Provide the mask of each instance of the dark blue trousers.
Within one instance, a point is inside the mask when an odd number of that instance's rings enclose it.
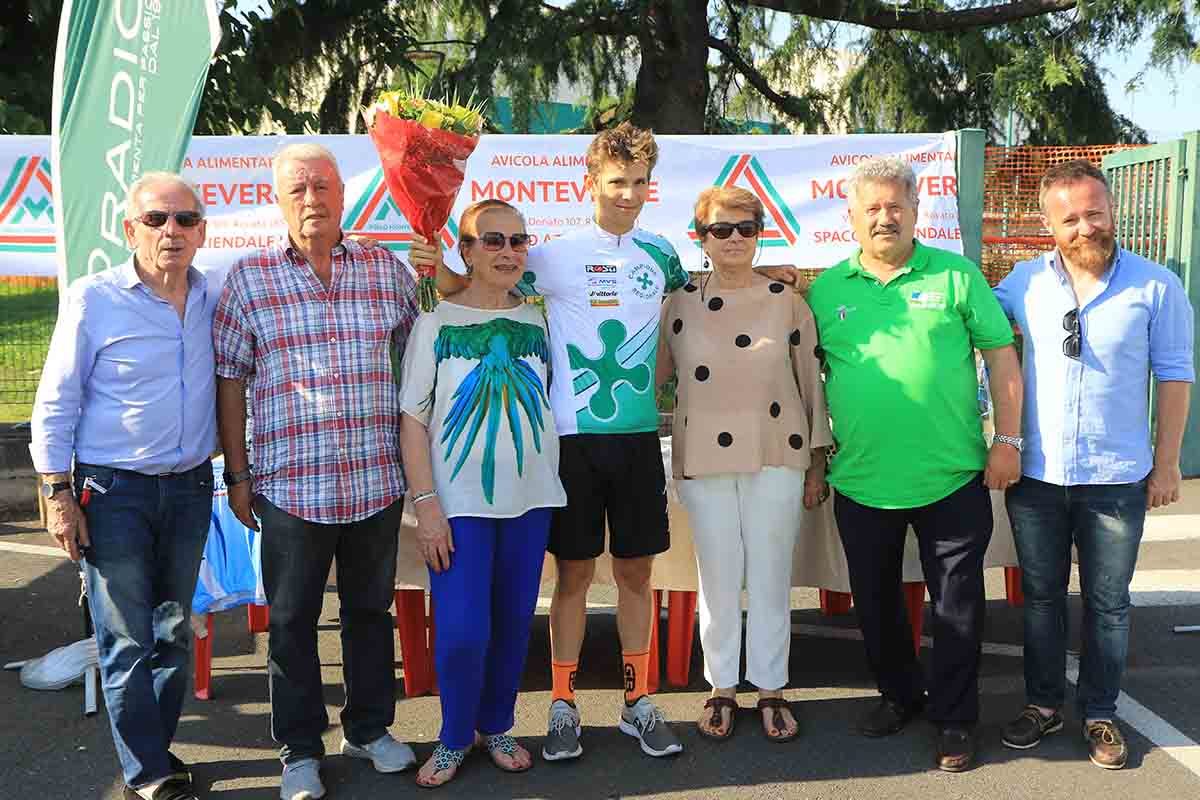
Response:
[[[551,509],[534,509],[515,519],[456,517],[449,520],[455,545],[450,568],[440,573],[430,572],[432,601],[436,617],[435,658],[443,721],[439,740],[448,748],[461,749],[473,744],[475,732],[487,735],[507,732],[513,726],[516,697],[525,661],[551,519]]]
[[[939,725],[972,725],[979,715],[978,677],[985,609],[983,561],[992,533],[993,519],[990,495],[978,474],[959,489],[928,506],[906,509],[882,509],[864,506],[841,494],[835,497],[835,514],[847,559],[851,587],[869,663],[882,695],[907,708],[920,704],[928,687],[927,719]],[[933,608],[933,640],[932,667],[927,681],[913,648],[912,633],[902,592],[902,565],[908,525],[915,529],[923,571]]]

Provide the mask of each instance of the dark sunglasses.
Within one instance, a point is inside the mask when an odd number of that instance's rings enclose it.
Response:
[[[1081,355],[1082,339],[1081,327],[1078,316],[1078,307],[1066,313],[1063,318],[1063,328],[1069,334],[1063,342],[1062,349],[1065,356],[1079,361]]]
[[[747,220],[736,223],[716,222],[702,227],[701,235],[711,234],[715,238],[721,240],[728,239],[736,228],[741,238],[755,238],[761,231],[762,227],[756,220]]]
[[[506,236],[499,232],[485,232],[478,237],[462,236],[461,241],[468,244],[478,240],[485,251],[494,252],[502,250],[507,241],[513,252],[527,252],[529,245],[530,235],[526,233],[519,233]]]
[[[157,228],[164,226],[172,216],[181,227],[190,228],[197,226],[203,219],[202,213],[195,211],[180,211],[170,212],[153,210],[145,212],[135,219],[148,227]]]

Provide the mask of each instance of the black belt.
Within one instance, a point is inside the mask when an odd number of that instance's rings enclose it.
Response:
[[[184,471],[160,473],[146,473],[103,465],[76,462],[76,467],[106,469],[118,474],[122,474],[130,477],[168,479],[185,476],[202,469],[212,470],[211,461],[207,459],[194,467]]]

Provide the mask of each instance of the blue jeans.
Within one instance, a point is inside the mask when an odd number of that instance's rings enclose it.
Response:
[[[74,476],[76,496],[80,496],[86,478],[105,491],[92,490],[85,511],[90,542],[83,555],[88,598],[98,646],[103,693],[115,745],[127,785],[137,787],[166,777],[172,772],[167,753],[174,736],[187,688],[191,632],[188,620],[212,512],[213,473],[208,459],[193,469],[173,476],[159,477],[77,463]]]
[[[1049,708],[1061,708],[1065,699],[1066,650],[1068,639],[1067,596],[1072,544],[1077,548],[1083,605],[1081,658],[1076,696],[1079,714],[1085,719],[1113,718],[1128,651],[1130,598],[1129,585],[1134,571],[1146,513],[1147,481],[1127,484],[1059,486],[1024,477],[1006,493],[1006,504],[1014,532],[1025,598],[1024,623],[1024,668],[1028,703]]]
[[[441,743],[451,749],[461,749],[473,744],[476,731],[487,736],[506,732],[513,726],[515,702],[526,656],[553,510],[539,507],[515,518],[455,517],[449,520],[455,545],[450,568],[439,573],[430,570],[430,590],[436,617],[435,655],[443,720],[440,735]]]
[[[280,746],[280,759],[286,764],[324,756],[322,734],[328,726],[317,641],[317,627],[332,562],[336,559],[345,700],[340,719],[345,738],[354,745],[367,745],[386,734],[395,714],[394,631],[390,610],[394,597],[397,550],[402,508],[400,501],[365,519],[345,524],[320,524],[294,517],[258,494],[254,506],[262,524],[261,555],[264,588],[270,609],[267,669],[270,689],[272,737]]]

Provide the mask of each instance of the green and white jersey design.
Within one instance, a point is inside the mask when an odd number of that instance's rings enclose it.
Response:
[[[589,227],[530,249],[526,274],[517,288],[525,294],[545,297],[550,333],[552,377],[550,400],[559,434],[592,433],[633,433],[657,430],[657,417],[654,381],[661,298],[688,281],[674,248],[665,239],[637,228],[621,237],[607,233],[594,224]]]

